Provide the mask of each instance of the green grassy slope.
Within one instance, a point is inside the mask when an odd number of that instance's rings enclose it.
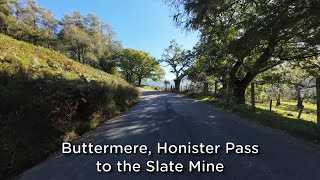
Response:
[[[137,101],[138,97],[138,91],[123,80],[101,71],[81,64],[69,59],[65,56],[56,52],[40,47],[36,47],[27,43],[15,40],[11,38],[0,34],[0,178],[13,174],[40,161],[51,153],[59,149],[63,140],[69,140],[78,136],[97,126],[106,120],[125,110]]]

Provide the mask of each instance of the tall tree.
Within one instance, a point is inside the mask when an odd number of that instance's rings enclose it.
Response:
[[[80,12],[75,11],[70,15],[65,15],[62,21],[62,29],[59,34],[59,38],[64,45],[64,47],[68,52],[70,57],[82,63],[92,66],[96,68],[102,68],[101,65],[105,67],[109,72],[111,68],[106,68],[106,67],[110,65],[108,61],[112,55],[111,51],[115,49],[119,48],[119,44],[114,39],[115,34],[110,26],[100,21],[100,19],[90,12],[87,16],[83,16]]]
[[[135,73],[138,79],[138,86],[141,86],[142,79],[147,78],[149,78],[155,81],[160,81],[163,77],[165,73],[158,63],[156,59],[150,56],[146,53],[143,53],[141,57],[138,59],[137,60],[137,65],[135,71]]]
[[[51,46],[56,46],[56,41],[57,37],[58,29],[59,24],[58,21],[52,13],[52,12],[46,9],[42,8],[41,7],[39,14],[40,12],[40,19],[41,27],[43,31],[41,39],[42,39],[43,43],[46,47],[51,48]]]
[[[20,8],[17,0],[1,0],[0,3],[0,32],[7,35],[13,36],[15,31],[17,27],[17,20],[15,16],[16,11]]]
[[[195,29],[201,31],[202,41],[205,44],[212,44],[220,45],[223,57],[220,57],[214,61],[229,61],[227,69],[230,69],[227,77],[233,90],[233,97],[235,102],[241,104],[245,104],[245,91],[250,82],[259,74],[286,61],[301,60],[307,57],[317,56],[319,53],[318,45],[320,44],[317,38],[320,32],[319,25],[320,20],[318,10],[320,2],[316,0],[305,1],[301,0],[295,1],[291,0],[281,1],[266,1],[262,0],[254,1],[221,1],[215,0],[211,1],[201,0],[191,0],[173,1],[166,1],[171,3],[177,8],[177,12],[174,16],[177,23],[188,29]]]
[[[118,58],[118,65],[124,75],[126,80],[130,83],[135,83],[133,82],[137,81],[137,85],[140,86],[143,78],[150,78],[154,80],[159,80],[163,77],[164,73],[163,69],[158,65],[158,63],[155,58],[151,57],[148,53],[141,51],[133,49],[124,49],[121,53]]]
[[[18,19],[21,23],[21,25],[23,29],[21,33],[22,40],[32,43],[35,45],[39,45],[39,41],[40,41],[43,35],[43,31],[40,27],[41,23],[40,15],[41,11],[34,0],[27,0],[26,2],[26,6],[23,8],[18,17]]]
[[[162,54],[162,58],[159,62],[171,67],[171,71],[175,76],[174,82],[175,84],[175,90],[179,91],[180,87],[181,81],[186,75],[187,77],[187,71],[190,66],[191,68],[192,62],[193,64],[194,58],[192,52],[183,50],[181,46],[177,44],[176,40],[171,40],[170,43],[169,47],[165,49],[164,53]]]
[[[90,42],[90,38],[86,31],[85,23],[84,21],[84,17],[78,11],[74,11],[72,15],[65,15],[62,21],[62,27],[63,27],[59,34],[59,37],[66,50],[67,50],[70,57],[78,61],[78,62],[85,63],[85,57],[84,57],[86,50],[90,45],[89,42]]]

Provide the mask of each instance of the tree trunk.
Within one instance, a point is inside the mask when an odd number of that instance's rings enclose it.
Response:
[[[251,84],[251,105],[253,110],[255,110],[255,85],[253,81]]]
[[[180,90],[180,86],[181,80],[180,79],[176,79],[175,81],[174,79],[175,86],[175,90],[178,91]]]
[[[253,79],[254,79],[255,75],[252,73],[248,72],[241,81],[237,80],[236,79],[238,78],[234,77],[231,78],[232,82],[231,82],[233,86],[233,101],[237,104],[245,104],[245,93],[246,89]]]
[[[304,108],[304,106],[302,106],[299,111],[299,113],[297,119],[300,119],[302,114],[302,112]]]
[[[140,87],[141,86],[142,78],[138,78],[138,86]]]
[[[209,85],[206,81],[203,85],[203,91],[204,95],[208,95],[209,91]]]
[[[319,77],[317,78],[316,79],[316,89],[317,103],[317,123],[320,124],[320,77]]]
[[[37,40],[34,36],[33,43],[36,47],[37,45]]]
[[[233,98],[235,99],[233,99],[236,104],[245,104],[245,93],[247,85],[240,84],[236,84],[233,90]]]
[[[298,86],[298,88],[296,88],[297,94],[297,108],[300,109],[303,107],[303,99],[301,97],[301,90]]]
[[[278,94],[276,100],[276,106],[280,106],[281,105],[280,94]]]
[[[215,81],[214,94],[217,95],[217,89],[218,83],[219,82]]]
[[[128,74],[126,76],[126,81],[129,83],[131,83],[131,76],[132,75]]]
[[[81,51],[79,46],[78,49],[76,51],[76,55],[79,63],[84,63],[82,62],[81,61]]]
[[[269,110],[270,111],[272,111],[272,99],[270,99]]]

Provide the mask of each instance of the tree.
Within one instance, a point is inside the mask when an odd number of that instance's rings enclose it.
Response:
[[[40,27],[41,25],[41,21],[40,17],[41,9],[39,8],[34,0],[27,0],[26,3],[26,7],[22,8],[22,9],[18,17],[18,20],[23,23],[21,23],[23,30],[21,30],[21,36],[22,40],[32,43],[35,45],[39,45],[39,42],[43,36],[43,31]]]
[[[317,103],[317,123],[320,124],[320,77],[317,77],[316,80],[316,89]]]
[[[291,69],[286,75],[286,76],[290,76],[288,81],[287,81],[289,85],[293,87],[295,91],[295,95],[297,100],[297,108],[300,109],[303,107],[303,101],[308,98],[314,97],[315,94],[316,80],[315,78],[305,71],[300,69]]]
[[[17,10],[20,9],[19,5],[17,0],[1,0],[0,3],[0,32],[7,35],[13,36],[15,31],[17,27],[17,20],[15,16]]]
[[[99,64],[102,70],[110,74],[114,74],[116,70],[117,64],[117,58],[120,52],[118,51],[112,51],[111,49],[107,48],[104,52],[102,56],[99,59]]]
[[[271,69],[261,74],[257,79],[259,79],[259,84],[264,85],[266,86],[263,91],[267,93],[269,95],[270,99],[275,98],[276,100],[276,106],[282,105],[281,104],[281,97],[284,91],[284,85],[289,83],[291,78],[292,73],[291,75],[289,72],[290,67],[287,66],[289,65],[286,65],[282,66],[278,66]]]
[[[245,104],[245,91],[250,82],[259,74],[286,61],[304,60],[305,58],[317,56],[320,52],[316,47],[320,44],[318,39],[320,32],[318,27],[320,19],[320,15],[317,10],[319,6],[320,2],[316,0],[306,1],[265,1],[261,0],[255,1],[221,1],[189,0],[175,1],[166,1],[178,9],[174,17],[178,25],[182,26],[188,30],[192,29],[201,31],[201,42],[208,46],[220,46],[220,56],[214,56],[213,62],[223,61],[227,61],[231,63],[217,63],[226,65],[224,69],[228,69],[228,73],[227,80],[233,92],[233,98],[236,103],[241,104]]]
[[[62,21],[62,27],[63,27],[59,34],[59,38],[64,47],[69,55],[69,57],[78,61],[78,62],[85,63],[84,56],[85,50],[90,46],[89,44],[90,40],[89,36],[86,31],[84,21],[84,17],[80,14],[81,13],[76,11],[71,15],[65,15]]]
[[[163,77],[164,73],[163,69],[161,68],[155,58],[151,57],[148,53],[141,51],[133,49],[124,49],[121,53],[118,58],[118,65],[124,75],[127,82],[132,83],[136,81],[137,81],[137,85],[140,86],[143,78],[150,78],[156,81],[161,79]]]
[[[69,55],[69,57],[75,59],[80,62],[91,66],[97,68],[102,68],[101,66],[102,64],[103,68],[110,72],[112,71],[112,67],[115,63],[113,57],[114,57],[112,51],[122,46],[114,39],[115,34],[110,26],[100,21],[100,19],[90,12],[87,16],[83,16],[80,12],[75,11],[70,15],[65,15],[62,21],[62,29],[59,34],[59,38],[63,45]]]
[[[163,70],[159,65],[155,58],[152,57],[147,54],[148,53],[143,52],[139,55],[141,56],[137,59],[136,60],[137,65],[135,71],[135,73],[138,79],[138,86],[141,86],[142,79],[145,78],[150,78],[155,81],[158,81],[162,79],[164,75],[164,71]]]
[[[320,124],[320,56],[316,57],[308,58],[304,61],[301,61],[294,65],[305,70],[312,76],[316,78],[316,95],[317,101],[316,99],[317,105],[317,123]],[[318,39],[319,41],[319,37],[318,35]]]
[[[186,75],[187,77],[187,71],[188,69],[192,64],[194,60],[194,57],[191,51],[187,51],[183,50],[181,46],[177,44],[176,40],[171,40],[170,43],[169,47],[165,49],[164,53],[162,55],[162,59],[158,61],[171,67],[171,72],[175,74],[175,78],[174,80],[175,86],[175,90],[179,91],[180,87],[181,81]]]
[[[40,21],[43,31],[41,39],[43,40],[43,44],[47,47],[49,48],[52,46],[56,46],[57,33],[59,24],[58,21],[52,13],[52,12],[43,8],[41,8],[40,11]]]
[[[171,84],[169,83],[171,82],[167,80],[163,80],[165,81],[163,82],[165,86],[165,91],[167,91],[167,85]]]
[[[207,75],[205,66],[203,66],[202,61],[201,59],[197,59],[193,65],[188,71],[188,78],[192,83],[196,83],[198,82],[203,84],[203,91],[204,95],[207,95],[209,92],[209,84],[210,76]]]

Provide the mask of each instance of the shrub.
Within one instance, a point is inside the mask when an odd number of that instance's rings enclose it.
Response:
[[[96,69],[81,64],[69,59],[61,54],[46,49],[33,46],[27,43],[17,41],[0,34],[0,146],[0,178],[14,174],[25,168],[38,162],[59,148],[63,140],[69,140],[74,138],[101,124],[107,119],[112,117],[131,106],[137,101],[138,95],[138,91],[123,80]]]

